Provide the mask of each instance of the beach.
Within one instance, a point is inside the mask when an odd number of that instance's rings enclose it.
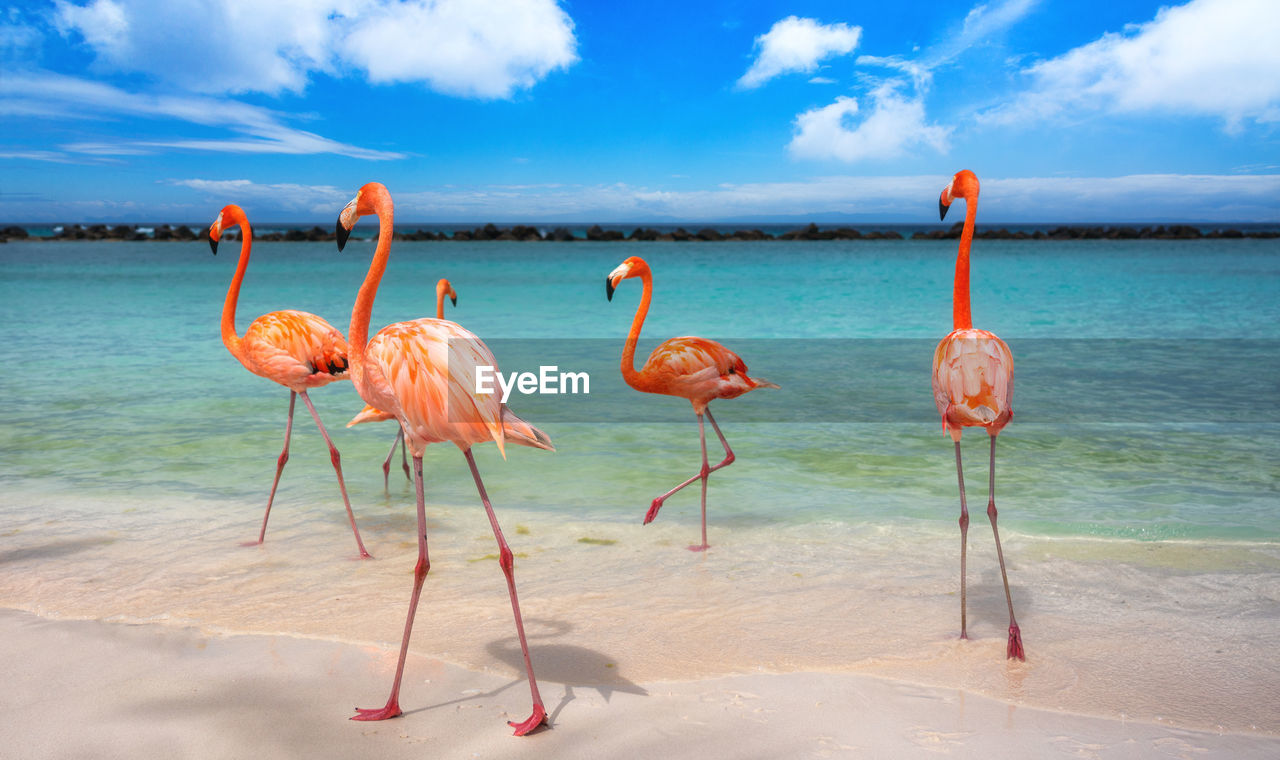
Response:
[[[969,641],[959,641],[957,493],[952,448],[935,419],[928,387],[928,348],[947,327],[953,244],[944,242],[844,243],[793,243],[785,259],[749,244],[574,244],[529,258],[518,244],[403,244],[379,295],[376,324],[427,312],[434,278],[448,274],[460,293],[456,319],[490,341],[501,362],[523,341],[568,366],[590,351],[595,398],[615,400],[609,418],[590,418],[583,399],[513,399],[512,408],[551,434],[557,452],[478,446],[475,457],[516,560],[515,579],[551,728],[515,740],[503,722],[526,717],[530,699],[493,536],[462,458],[453,447],[430,447],[425,458],[431,567],[416,620],[398,720],[373,725],[347,721],[354,707],[380,706],[389,690],[416,556],[412,492],[396,464],[387,490],[379,467],[393,435],[388,425],[341,426],[362,406],[346,382],[314,392],[316,406],[339,447],[352,504],[372,560],[359,561],[323,442],[301,415],[264,544],[253,547],[281,440],[288,393],[245,372],[217,341],[217,317],[233,263],[180,243],[7,243],[0,313],[14,329],[14,371],[0,378],[12,407],[0,484],[0,604],[11,720],[0,739],[33,757],[298,755],[654,756],[863,756],[1266,757],[1280,747],[1280,524],[1275,511],[1280,428],[1266,398],[1274,385],[1280,273],[1275,241],[987,244],[1001,282],[975,290],[975,315],[1009,339],[1019,364],[1018,417],[999,439],[1000,531],[1028,662],[1004,659],[1007,610],[986,515],[986,440],[969,434]],[[640,525],[650,499],[694,469],[698,431],[686,404],[609,386],[638,294],[621,288],[609,304],[598,279],[629,254],[645,255],[661,277],[645,339],[696,332],[740,347],[753,372],[784,386],[713,407],[739,459],[709,480],[709,552],[686,551],[698,536],[697,494],[673,497],[653,524]],[[239,320],[285,305],[324,314],[340,329],[366,260],[339,257],[328,244],[270,243],[254,249]],[[824,380],[788,352],[821,349],[824,371],[865,360],[844,381],[857,402],[823,407]],[[1208,395],[1210,368],[1233,382]],[[695,276],[709,266],[723,279],[708,289]]]
[[[578,682],[573,662],[556,662],[548,669],[567,682],[543,681],[552,726],[520,739],[508,735],[502,720],[524,717],[528,699],[523,683],[502,673],[469,671],[430,657],[411,657],[405,694],[417,703],[398,719],[377,723],[347,722],[351,682],[387,676],[387,664],[378,651],[345,644],[277,636],[208,637],[188,629],[85,622],[53,622],[18,613],[0,613],[6,675],[1,705],[8,715],[0,739],[27,757],[389,757],[541,757],[570,755],[604,757],[931,757],[937,755],[998,758],[1041,757],[1273,757],[1280,743],[1276,737],[1192,731],[1143,722],[1111,720],[1019,707],[967,693],[849,674],[799,673],[630,684]]]

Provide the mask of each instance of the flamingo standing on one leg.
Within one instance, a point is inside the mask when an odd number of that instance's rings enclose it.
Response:
[[[1014,371],[1012,354],[1007,345],[992,332],[972,328],[969,287],[969,256],[980,184],[972,172],[962,169],[942,192],[939,204],[940,218],[944,218],[952,202],[959,197],[966,201],[966,214],[957,257],[953,302],[954,330],[941,341],[934,353],[932,384],[935,401],[941,417],[944,431],[949,432],[954,442],[961,503],[960,527],[961,531],[961,638],[967,638],[965,584],[967,532],[969,519],[965,496],[960,443],[963,426],[985,427],[990,439],[988,516],[993,529],[1010,618],[1007,658],[1025,660],[1020,631],[1015,619],[997,525],[997,512],[994,500],[995,482],[995,449],[997,436],[1013,416],[1011,405]]]
[[[709,549],[706,528],[706,493],[709,474],[734,462],[735,456],[707,407],[712,400],[719,398],[734,398],[757,388],[776,388],[780,386],[765,380],[749,378],[745,364],[739,356],[715,341],[697,337],[678,337],[667,340],[655,348],[639,372],[634,367],[634,358],[641,327],[649,309],[653,288],[650,268],[642,258],[633,256],[614,269],[606,278],[606,294],[610,301],[619,282],[625,278],[640,277],[643,285],[642,296],[621,356],[621,372],[628,385],[640,391],[683,397],[691,402],[698,421],[703,463],[699,472],[653,500],[644,520],[644,525],[652,521],[667,498],[696,480],[702,480],[701,496],[702,544],[687,547],[694,552]],[[703,416],[709,420],[725,451],[725,458],[716,466],[709,466]]]
[[[450,440],[464,452],[499,547],[499,563],[505,575],[532,694],[533,714],[521,723],[510,722],[521,736],[546,722],[546,714],[533,672],[513,577],[513,555],[504,538],[470,450],[474,444],[493,440],[505,456],[504,441],[554,451],[548,436],[515,416],[493,395],[477,395],[475,377],[477,366],[498,367],[493,355],[478,337],[451,321],[426,318],[389,325],[367,339],[373,300],[387,264],[393,229],[393,202],[382,183],[367,183],[341,212],[337,226],[337,243],[340,251],[359,216],[377,214],[380,232],[371,264],[353,307],[350,328],[350,377],[361,397],[371,406],[396,416],[414,462],[419,553],[398,663],[389,699],[383,708],[359,709],[353,720],[380,720],[401,715],[398,696],[417,604],[429,567],[422,462],[425,445]]]
[[[412,480],[411,472],[407,460],[407,454],[402,445],[403,441],[403,431],[397,425],[397,432],[391,448],[382,467],[384,474],[384,490],[389,491],[389,471],[397,446],[401,446],[402,456],[402,467],[407,479]],[[436,288],[436,319],[444,320],[444,299],[448,296],[453,306],[457,306],[457,294],[448,279],[443,278],[438,281]],[[349,428],[363,423],[395,420],[394,416],[366,404],[363,410],[350,420],[345,427]]]
[[[328,447],[348,516],[362,559],[370,557],[361,540],[344,483],[339,454],[322,423],[306,390],[347,378],[347,343],[339,332],[323,319],[313,314],[294,310],[277,311],[260,316],[251,323],[242,338],[236,334],[235,313],[240,289],[250,256],[252,233],[243,209],[232,203],[221,211],[209,229],[209,242],[215,256],[221,235],[228,226],[239,225],[242,243],[239,261],[224,303],[221,324],[222,341],[227,348],[249,371],[287,387],[291,392],[284,447],[277,461],[277,466],[258,540],[248,545],[263,543],[268,518],[282,471],[287,461],[296,397],[301,395]]]

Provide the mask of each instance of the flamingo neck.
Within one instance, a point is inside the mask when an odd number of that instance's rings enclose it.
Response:
[[[236,310],[241,286],[251,254],[252,232],[247,219],[240,217],[238,223],[241,239],[240,253],[237,268],[228,289],[221,318],[221,335],[223,343],[234,356],[241,358],[241,339],[237,332],[235,324]]]
[[[379,198],[375,200],[375,212],[379,221],[379,233],[378,242],[368,271],[358,293],[353,309],[348,333],[350,372],[352,381],[363,396],[365,382],[365,359],[372,308],[380,281],[386,269],[393,232],[393,209]]]
[[[446,295],[446,290],[438,286],[437,288],[436,311],[436,318],[442,320],[444,319],[444,303]]]
[[[640,275],[643,287],[642,296],[622,353],[620,365],[622,375],[627,384],[638,389],[642,389],[643,381],[641,374],[634,367],[634,359],[640,333],[651,302],[653,285],[651,273],[645,269]]]
[[[953,301],[953,329],[968,329],[972,327],[970,303],[970,249],[974,231],[977,201],[976,197],[966,197],[966,214],[960,239],[954,284]]]

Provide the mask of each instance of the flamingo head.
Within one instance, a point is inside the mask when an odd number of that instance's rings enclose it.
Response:
[[[437,282],[437,300],[439,301],[442,297],[447,295],[450,299],[452,305],[456,307],[457,303],[457,294],[448,279],[442,278]]]
[[[633,277],[648,275],[650,271],[646,262],[638,256],[632,256],[625,260],[606,277],[606,297],[611,301],[614,291],[621,280]]]
[[[978,197],[979,183],[975,174],[969,170],[961,170],[955,174],[952,180],[942,192],[939,201],[939,208],[940,220],[944,219],[952,202],[958,198],[964,198],[968,204]]]
[[[343,250],[352,229],[360,217],[371,214],[391,214],[390,196],[385,186],[377,182],[370,182],[363,186],[356,195],[340,212],[335,229],[335,234],[339,251]]]
[[[247,229],[247,221],[241,208],[234,204],[229,204],[221,210],[208,231],[208,239],[212,251],[215,256],[222,233],[227,227],[238,224],[243,224]]]

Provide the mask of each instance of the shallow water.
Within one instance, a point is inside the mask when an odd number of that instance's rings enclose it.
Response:
[[[598,655],[601,678],[670,679],[758,670],[853,669],[962,688],[1039,706],[1232,730],[1280,731],[1280,625],[1280,425],[1274,405],[1280,321],[1280,244],[1275,241],[979,242],[974,254],[974,320],[1006,338],[1018,359],[1017,417],[998,441],[1000,528],[1029,663],[1008,666],[1002,656],[1007,615],[986,519],[986,436],[966,435],[964,450],[970,505],[970,643],[957,642],[957,501],[952,447],[934,419],[927,373],[932,344],[949,328],[953,244],[903,241],[763,244],[397,243],[373,316],[374,326],[433,312],[434,279],[448,275],[460,294],[450,316],[490,342],[498,357],[578,363],[592,372],[592,398],[512,399],[512,408],[550,433],[559,451],[477,449],[477,462],[518,560],[518,584],[534,648],[574,644]],[[341,427],[363,405],[346,382],[311,394],[341,453],[353,505],[374,561],[358,562],[323,444],[300,403],[290,457],[264,547],[238,547],[255,536],[283,434],[288,392],[248,373],[220,346],[217,321],[236,249],[211,257],[203,243],[11,243],[1,247],[0,315],[9,328],[12,364],[0,379],[8,419],[0,448],[0,604],[54,616],[184,623],[224,632],[262,631],[396,644],[414,555],[412,492],[396,469],[387,495],[379,466],[393,435],[388,424]],[[627,255],[644,255],[655,271],[655,299],[642,342],[690,332],[726,341],[758,374],[784,385],[712,407],[739,460],[710,480],[710,554],[683,551],[697,536],[697,490],[672,497],[654,525],[639,526],[650,499],[697,469],[697,428],[685,402],[630,392],[615,367],[641,288],[627,281],[607,303],[599,280]],[[493,541],[463,460],[453,447],[433,447],[426,456],[432,563],[414,647],[475,668],[508,667],[513,631]],[[321,314],[343,331],[371,246],[353,242],[342,255],[325,243],[258,244],[241,297],[239,327],[264,311],[293,307]]]

